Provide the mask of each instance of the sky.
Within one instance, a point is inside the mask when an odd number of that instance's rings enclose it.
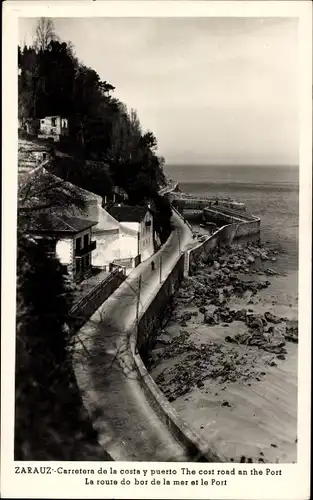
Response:
[[[152,18],[53,18],[55,29],[62,40],[72,42],[77,56],[84,64],[96,70],[100,77],[116,87],[115,95],[129,107],[137,110],[143,129],[153,131],[157,138],[159,146],[158,153],[164,156],[168,164],[249,165],[297,165],[299,135],[298,116],[297,19],[283,18]],[[36,18],[22,18],[19,27],[20,44],[31,43],[35,30]]]

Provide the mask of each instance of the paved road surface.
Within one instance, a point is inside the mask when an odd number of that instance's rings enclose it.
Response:
[[[143,306],[160,286],[160,276],[163,280],[179,257],[180,253],[192,240],[192,235],[188,226],[174,212],[173,223],[176,228],[166,244],[151,258],[138,266],[125,281],[96,312],[78,333],[74,359],[74,369],[78,384],[82,392],[84,403],[91,416],[95,427],[99,433],[99,442],[110,454],[114,460],[132,461],[189,461],[183,448],[175,439],[149,404],[138,381],[128,346],[128,333],[136,322],[137,304],[139,313]],[[142,278],[140,296],[140,302],[138,302],[138,292],[139,274]],[[151,270],[151,260],[155,262],[155,271]]]

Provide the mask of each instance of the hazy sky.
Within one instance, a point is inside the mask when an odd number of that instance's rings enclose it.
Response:
[[[167,163],[246,164],[298,164],[297,72],[297,21],[293,19],[228,18],[55,18],[54,22],[57,33],[65,41],[71,40],[75,47],[77,57],[85,64],[95,69],[103,79],[116,86],[115,95],[138,112],[143,128],[152,130],[158,138],[159,153],[165,156]],[[20,20],[20,43],[31,43],[36,22],[33,18]]]

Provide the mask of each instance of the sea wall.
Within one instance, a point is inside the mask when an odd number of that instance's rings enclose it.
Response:
[[[155,295],[151,300],[150,304],[141,316],[138,323],[137,342],[137,348],[140,350],[145,352],[149,350],[154,338],[154,334],[159,330],[163,323],[167,310],[170,311],[172,299],[180,284],[184,276],[184,265],[185,255],[181,254],[169,275],[167,276],[162,285]]]
[[[225,228],[228,226],[222,226],[219,230],[197,245],[197,246],[186,252],[186,257],[187,265],[186,263],[187,274],[189,274],[191,268],[197,264],[201,260],[206,258],[214,248],[218,246],[222,242],[226,242],[230,235],[226,235]]]
[[[227,213],[223,211],[221,212],[216,209],[205,208],[203,211],[203,217],[204,221],[211,222],[212,222],[219,225],[224,224],[240,223],[242,220],[240,217],[233,215]]]
[[[217,463],[226,462],[225,458],[216,452],[214,446],[204,441],[183,421],[159,388],[147,370],[145,365],[140,355],[137,351],[136,344],[136,332],[134,331],[130,337],[130,347],[138,378],[140,382],[145,395],[151,406],[165,424],[170,431],[184,447],[191,461],[204,463],[209,462]]]
[[[235,241],[244,239],[253,240],[260,238],[260,219],[255,217],[251,220],[243,220],[222,226],[221,228],[198,245],[190,250],[186,251],[186,259],[187,263],[186,268],[190,271],[191,267],[197,264],[201,260],[207,258],[212,250],[220,244],[231,244]]]
[[[183,217],[190,222],[195,222],[193,223],[199,222],[203,222],[203,210],[201,209],[195,209],[183,208],[185,209],[180,209],[180,212]]]

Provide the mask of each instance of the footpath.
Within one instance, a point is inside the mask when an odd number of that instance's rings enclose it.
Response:
[[[189,461],[182,445],[176,440],[148,402],[138,379],[129,348],[129,335],[142,311],[159,288],[184,250],[188,247],[192,240],[192,234],[188,225],[174,211],[172,219],[175,229],[168,240],[159,251],[146,261],[139,265],[111,296],[101,306],[76,335],[73,367],[84,404],[99,435],[99,444],[117,461]],[[156,269],[152,271],[151,261],[153,261]]]

